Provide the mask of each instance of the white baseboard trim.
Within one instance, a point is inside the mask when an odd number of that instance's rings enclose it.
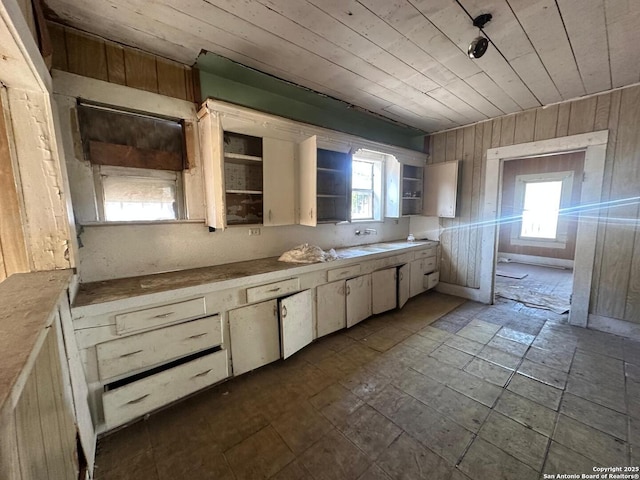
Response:
[[[608,317],[600,316],[593,314],[589,314],[588,319],[588,328],[625,337],[640,341],[640,324],[618,319]]]
[[[498,263],[506,259],[511,262],[536,265],[556,267],[572,269],[574,268],[574,261],[572,260],[560,259],[528,255],[507,253],[505,252],[498,252]]]
[[[482,293],[480,289],[460,286],[458,285],[441,282],[439,282],[435,289],[438,292],[451,295],[456,296],[477,302],[486,303],[482,297]]]

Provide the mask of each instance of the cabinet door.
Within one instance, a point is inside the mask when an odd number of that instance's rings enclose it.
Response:
[[[424,284],[424,260],[415,260],[410,263],[410,297],[417,295],[425,291]]]
[[[408,300],[410,295],[410,264],[405,264],[398,269],[398,308],[402,308]]]
[[[224,174],[224,150],[223,146],[224,136],[219,114],[204,107],[199,113],[199,126],[201,154],[205,187],[205,196],[207,223],[209,227],[222,230],[226,229],[226,204]]]
[[[317,336],[320,337],[331,333],[346,327],[345,293],[346,289],[345,281],[341,280],[316,287],[317,289]]]
[[[372,315],[371,300],[371,275],[367,274],[346,281],[346,307],[347,327],[351,327]]]
[[[239,375],[280,359],[280,338],[278,321],[277,300],[271,300],[265,302],[233,310],[229,312],[231,350],[234,375]]]
[[[295,156],[295,144],[292,142],[264,137],[263,142],[263,176],[264,208],[263,222],[264,226],[274,226],[295,224],[295,170],[294,166]]]
[[[459,161],[427,165],[424,172],[424,181],[425,189],[423,211],[424,216],[433,216],[449,218],[454,218],[456,215]]]
[[[400,163],[394,158],[388,158],[385,163],[386,177],[386,190],[385,195],[386,199],[384,216],[390,218],[400,218],[401,180],[400,175],[401,167]]]
[[[372,273],[372,314],[378,314],[396,308],[397,302],[397,288],[396,281],[397,270],[395,267],[377,271]]]
[[[313,299],[311,290],[306,290],[289,297],[279,300],[280,312],[281,334],[282,357],[286,359],[313,341]]]
[[[312,136],[299,144],[298,148],[299,166],[299,202],[298,223],[302,225],[313,226],[317,226],[317,200],[316,196],[317,192],[317,140],[316,136]]]

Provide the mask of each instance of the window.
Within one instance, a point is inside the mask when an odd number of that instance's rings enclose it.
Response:
[[[95,188],[102,190],[101,217],[104,221],[142,221],[175,220],[181,217],[181,177],[177,172],[100,166],[97,171],[98,183]]]
[[[351,207],[351,217],[352,221],[381,221],[382,178],[382,167],[384,159],[386,155],[375,152],[360,150],[353,156],[352,165],[352,180],[351,188],[352,192]]]
[[[516,184],[514,194],[514,212],[521,212],[521,220],[520,225],[515,224],[511,231],[511,243],[515,245],[557,248],[565,248],[567,239],[567,219],[561,215],[562,208],[569,206],[573,185],[573,171],[540,174],[516,175]]]
[[[186,168],[184,147],[185,143],[184,126],[180,120],[161,118],[141,113],[121,111],[107,106],[80,103],[77,109],[84,154],[93,166],[98,221],[105,222],[150,221],[175,220],[183,218],[182,171]]]

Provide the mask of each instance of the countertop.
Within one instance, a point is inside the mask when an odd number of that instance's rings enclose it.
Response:
[[[438,243],[430,241],[417,241],[413,242],[395,241],[349,247],[335,250],[339,258],[332,262],[309,264],[298,264],[278,261],[278,257],[272,257],[191,269],[141,276],[85,283],[80,285],[72,307],[81,307],[125,299],[137,296],[213,283],[239,279],[245,277],[290,270],[293,275],[322,268],[330,268],[334,263],[338,269],[342,264],[359,258],[381,256]]]
[[[73,273],[70,269],[53,271],[14,274],[0,284],[0,413],[4,414],[9,399],[17,401],[32,364],[38,354],[55,313],[56,306],[61,299],[68,286]]]

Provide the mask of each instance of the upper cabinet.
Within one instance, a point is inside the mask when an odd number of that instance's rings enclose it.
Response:
[[[453,218],[456,216],[458,187],[459,161],[441,163],[426,165],[424,179],[425,190],[423,211],[425,216],[432,216],[448,218]]]

